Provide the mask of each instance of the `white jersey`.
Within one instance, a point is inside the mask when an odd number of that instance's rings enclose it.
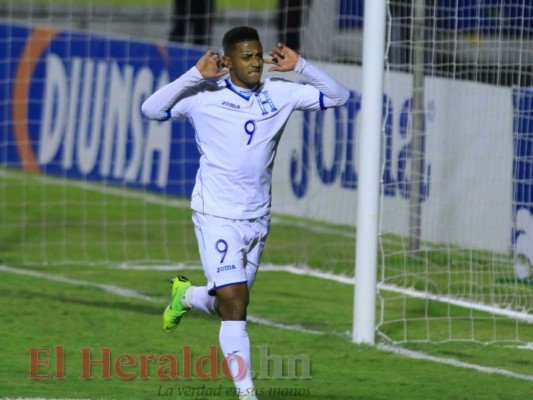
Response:
[[[333,89],[334,98],[327,97],[317,88],[323,80],[317,85],[296,83],[278,78],[270,78],[263,82],[253,91],[234,86],[229,78],[217,82],[203,81],[198,69],[194,68],[153,95],[143,105],[143,112],[149,117],[160,120],[183,117],[188,118],[194,128],[201,158],[191,199],[191,208],[198,212],[231,219],[250,219],[260,217],[270,212],[272,173],[277,146],[287,121],[294,110],[313,111],[344,104],[350,93],[335,81],[326,76],[326,91]],[[317,70],[300,58],[298,69]],[[313,75],[323,78],[324,73],[319,71]]]

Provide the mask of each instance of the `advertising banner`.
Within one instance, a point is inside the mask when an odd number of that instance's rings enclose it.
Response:
[[[32,172],[125,186],[186,197],[191,193],[198,162],[198,155],[192,127],[186,123],[162,123],[145,120],[140,111],[141,103],[157,88],[176,78],[194,64],[202,51],[113,38],[107,36],[5,24],[0,24],[0,53],[5,56],[0,68],[1,90],[0,113],[3,117],[0,163]]]

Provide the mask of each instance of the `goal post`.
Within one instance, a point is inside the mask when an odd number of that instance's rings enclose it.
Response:
[[[358,197],[355,272],[354,312],[353,323],[353,342],[375,344],[375,319],[378,237],[381,159],[382,115],[385,38],[385,30],[386,4],[385,0],[365,0],[362,87],[362,104],[361,109],[362,117],[359,152],[360,166]]]

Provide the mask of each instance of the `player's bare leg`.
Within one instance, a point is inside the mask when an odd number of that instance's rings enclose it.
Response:
[[[216,303],[219,315],[223,321],[246,321],[246,312],[249,301],[249,293],[248,286],[245,282],[241,284],[229,285],[222,288],[216,289],[217,299]]]

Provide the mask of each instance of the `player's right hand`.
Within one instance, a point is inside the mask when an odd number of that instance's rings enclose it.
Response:
[[[199,71],[204,79],[217,79],[225,75],[229,72],[223,63],[221,57],[216,49],[210,49],[200,58],[196,65],[196,67]]]
[[[272,64],[268,71],[272,71],[285,72],[294,70],[299,58],[299,54],[295,51],[288,47],[282,43],[278,43],[278,46],[274,47],[269,53],[271,57],[270,59],[265,59],[265,64]]]

